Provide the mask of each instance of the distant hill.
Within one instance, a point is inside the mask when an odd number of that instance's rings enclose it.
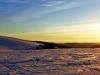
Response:
[[[94,45],[96,46],[91,46],[91,48],[100,48],[100,45]]]
[[[72,48],[89,48],[93,46],[100,44],[98,43],[63,43],[62,45],[71,47]]]
[[[39,41],[35,41],[33,42],[40,43],[42,44],[40,45],[44,48],[42,49],[49,49],[62,48],[70,48],[70,47],[62,45],[63,44],[59,44],[50,42]]]
[[[32,50],[40,48],[43,48],[39,46],[41,44],[38,43],[26,40],[19,39],[11,37],[1,36],[0,37],[0,47],[1,49],[4,48],[8,49],[7,48],[9,49],[20,50]]]

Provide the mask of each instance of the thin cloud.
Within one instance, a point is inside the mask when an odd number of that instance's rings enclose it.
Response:
[[[80,2],[84,3],[89,2],[100,1],[98,0],[83,0],[85,1],[78,0],[74,0],[68,1],[70,0],[66,1],[68,0],[0,0],[0,1],[5,2],[18,3],[27,3],[36,4],[34,3],[39,4],[41,4],[45,6],[51,6],[61,4],[65,2],[65,3],[68,2]]]
[[[53,12],[67,9],[73,8],[79,6],[77,5],[79,4],[75,3],[70,2],[72,3],[66,3],[60,2],[56,3],[58,2],[52,4],[57,6],[50,7],[44,6],[42,6],[42,3],[39,7],[43,8],[41,9],[43,10],[39,9],[36,9],[38,10],[34,11],[35,9],[33,7],[30,9],[23,12],[20,13],[22,14],[20,14],[16,16],[17,15],[13,16],[12,15],[12,20],[14,20],[18,22],[21,22],[32,18],[36,18],[40,17],[44,15],[46,15]]]
[[[91,34],[95,33],[95,34],[99,33],[99,27],[98,29],[100,22],[98,23],[91,23],[83,24],[83,22],[80,26],[80,24],[78,25],[74,25],[64,26],[66,25],[62,26],[62,25],[57,26],[49,27],[43,30],[42,32],[49,34],[54,34],[57,33],[55,34],[59,33],[63,34],[63,32],[65,36],[67,34],[89,34],[87,33]],[[80,33],[80,32],[81,32],[82,33]]]
[[[36,6],[32,5],[34,6],[32,7],[31,8],[27,10],[27,9],[24,11],[20,11],[20,13],[18,14],[16,14],[10,17],[10,21],[11,20],[15,22],[23,22],[27,20],[40,17],[48,14],[51,13],[58,11],[65,10],[73,8],[78,7],[82,5],[87,4],[90,2],[92,2],[90,0],[86,1],[86,0],[84,1],[86,2],[80,1],[75,0],[77,1],[72,0],[74,1],[68,1],[70,2],[63,0],[61,1],[57,0],[59,1],[53,0],[55,1],[51,0],[52,1],[47,0],[47,2],[44,1],[46,0],[42,0],[40,3],[40,1],[36,1],[36,2],[33,0],[33,2],[38,3],[38,5]],[[22,1],[23,3],[23,0],[8,0],[6,1],[13,2],[19,2],[17,1],[21,2]],[[28,2],[25,0],[24,0],[24,2]],[[94,0],[92,0],[93,3]],[[37,7],[39,8],[34,8]],[[28,0],[30,1],[32,0]]]
[[[53,1],[43,4],[42,5],[42,6],[46,6],[49,7],[59,5],[65,3],[65,1]]]

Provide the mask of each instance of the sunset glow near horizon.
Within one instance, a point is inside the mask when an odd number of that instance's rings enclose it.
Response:
[[[19,38],[28,40],[32,40],[36,41],[36,40],[40,41],[57,42],[96,42],[100,42],[100,0],[0,0],[0,35],[3,36],[7,36]]]

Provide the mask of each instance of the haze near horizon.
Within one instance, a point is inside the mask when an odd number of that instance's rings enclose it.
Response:
[[[52,42],[100,42],[100,1],[98,0],[83,0],[85,1],[79,0],[27,0],[0,0],[0,35],[3,36],[7,36],[19,38],[29,40],[36,40]]]

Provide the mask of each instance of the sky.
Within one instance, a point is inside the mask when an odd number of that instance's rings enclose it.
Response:
[[[19,38],[27,40],[39,41],[56,42],[62,43],[65,42],[100,42],[100,0],[0,0],[0,36],[7,36]]]

